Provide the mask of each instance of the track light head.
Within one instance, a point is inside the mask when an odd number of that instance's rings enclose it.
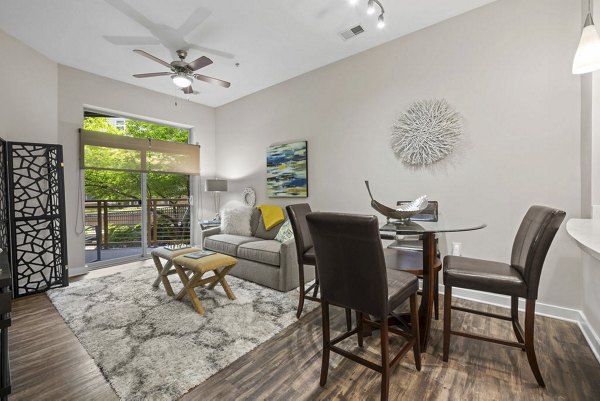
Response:
[[[379,29],[383,29],[385,26],[384,14],[383,13],[379,15],[378,19],[377,26]]]
[[[367,14],[371,15],[375,13],[375,9],[374,2],[373,0],[369,0],[367,10]]]

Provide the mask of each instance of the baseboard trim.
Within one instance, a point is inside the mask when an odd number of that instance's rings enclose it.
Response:
[[[73,277],[85,274],[88,272],[88,268],[84,266],[80,267],[72,268],[69,268],[68,272],[68,276],[70,277]]]
[[[575,309],[537,302],[536,305],[536,314],[549,317],[576,323],[580,329],[598,362],[600,362],[600,338],[591,325],[583,312]],[[459,288],[452,288],[452,295],[455,297],[509,309],[510,307],[510,297],[501,295]],[[519,310],[524,311],[525,307],[525,299],[519,299]],[[444,286],[439,286],[440,295],[444,293]]]
[[[580,320],[577,322],[579,327],[587,341],[593,352],[597,360],[600,362],[600,338],[596,332],[593,329],[584,313],[580,311]]]

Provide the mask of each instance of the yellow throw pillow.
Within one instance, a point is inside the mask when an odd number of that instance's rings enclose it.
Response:
[[[284,215],[283,210],[281,207],[273,205],[260,205],[256,207],[261,211],[264,225],[266,230],[270,230],[273,227],[284,221]]]

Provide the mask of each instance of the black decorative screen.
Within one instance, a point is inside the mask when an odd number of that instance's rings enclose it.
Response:
[[[13,270],[13,288],[15,297],[43,291],[51,288],[69,285],[66,270],[67,263],[64,204],[64,188],[62,150],[61,145],[54,145],[8,142],[7,148],[9,214],[12,218],[11,229],[11,255]]]
[[[6,168],[6,142],[0,138],[0,267],[9,266],[9,227],[8,214]]]

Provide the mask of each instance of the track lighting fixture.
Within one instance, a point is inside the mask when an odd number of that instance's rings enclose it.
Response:
[[[385,26],[384,14],[380,14],[378,18],[377,28],[378,27],[380,29],[384,28]]]
[[[381,29],[385,27],[385,22],[384,15],[385,11],[383,6],[379,0],[368,0],[366,11],[367,15],[373,15],[376,11],[376,6],[379,6],[380,11],[377,23],[377,28]],[[357,5],[358,0],[348,0],[349,4],[353,6]]]
[[[374,0],[369,0],[368,3],[367,10],[367,14],[371,15],[375,13],[375,11]]]

